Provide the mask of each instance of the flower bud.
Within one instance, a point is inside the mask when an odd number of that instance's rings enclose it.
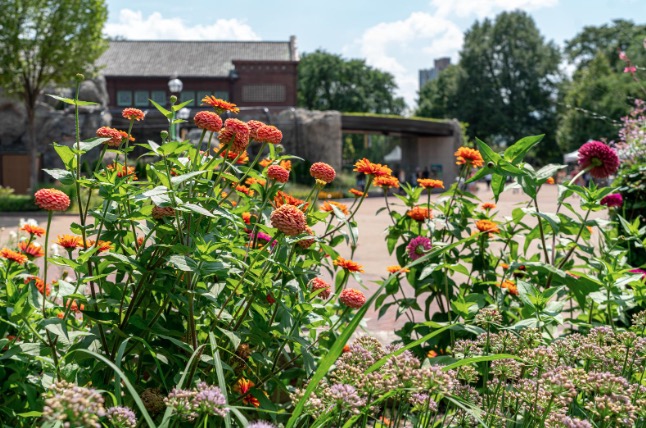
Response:
[[[170,104],[173,105],[177,102],[177,96],[173,95],[171,95],[170,98]]]
[[[160,133],[162,139],[165,140],[167,139],[169,134],[168,135],[168,131],[164,130]]]
[[[85,78],[83,74],[79,73],[75,75],[76,80],[80,82],[81,81],[85,80]]]

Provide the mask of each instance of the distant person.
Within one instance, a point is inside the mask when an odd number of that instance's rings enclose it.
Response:
[[[486,174],[484,177],[485,183],[486,181],[487,189],[488,190],[490,190],[491,186],[492,179],[492,175],[490,174]]]
[[[428,179],[430,176],[430,172],[428,168],[429,167],[425,167],[422,173],[422,178],[424,179]]]
[[[404,184],[406,181],[406,174],[404,168],[400,169],[398,174],[397,176],[401,184]]]
[[[365,174],[363,173],[359,173],[356,177],[356,185],[358,189],[359,190],[363,192],[365,187],[366,180],[365,179]]]

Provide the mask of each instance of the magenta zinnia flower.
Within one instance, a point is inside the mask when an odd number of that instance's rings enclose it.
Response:
[[[586,169],[590,168],[590,172],[593,177],[600,178],[605,178],[613,174],[618,170],[619,164],[619,159],[616,153],[616,151],[600,141],[589,141],[581,146],[578,152],[579,164],[582,168]]]
[[[410,241],[407,247],[408,253],[411,259],[412,260],[416,260],[423,256],[426,252],[432,248],[432,244],[429,238],[422,236],[418,236]]]
[[[642,275],[642,279],[646,280],[646,269],[636,268],[629,271],[632,273],[640,274]]]
[[[609,207],[609,208],[614,207],[621,207],[623,204],[623,199],[621,194],[619,193],[613,193],[615,194],[610,194],[601,199],[600,204]]]

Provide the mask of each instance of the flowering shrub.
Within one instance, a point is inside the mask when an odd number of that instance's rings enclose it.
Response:
[[[198,145],[172,139],[177,113],[184,105],[173,99],[171,109],[156,105],[170,124],[159,142],[140,143],[132,140],[131,130],[146,117],[140,109],[126,108],[122,115],[131,121],[127,132],[105,127],[96,131],[97,138],[78,139],[72,147],[53,144],[66,169],[45,170],[55,179],[76,189],[75,202],[80,212],[70,231],[56,237],[48,233],[53,213],[66,210],[72,201],[64,192],[45,188],[35,193],[35,203],[49,214],[46,227],[24,225],[20,240],[0,249],[0,348],[2,352],[0,419],[8,426],[160,426],[248,426],[271,426],[287,403],[286,387],[312,375],[321,357],[339,355],[347,339],[357,327],[370,302],[361,290],[345,289],[350,276],[362,271],[354,261],[341,259],[334,247],[347,240],[356,249],[356,224],[353,217],[365,197],[360,196],[349,210],[334,204],[327,212],[316,208],[318,193],[335,178],[334,168],[322,162],[312,165],[311,193],[302,201],[282,191],[295,158],[276,149],[282,138],[281,130],[254,120],[248,124],[232,117],[222,123],[219,114],[239,111],[235,105],[209,96],[202,101],[214,110],[197,113],[193,122],[203,131]],[[128,156],[135,146],[145,149],[151,161],[139,180]],[[92,174],[82,176],[80,166],[90,150],[100,150],[99,161]],[[322,267],[337,273],[334,285],[328,285],[320,276]],[[257,158],[250,160],[246,147],[258,143]],[[76,108],[87,103],[74,99],[63,99]],[[106,166],[102,160],[108,151],[114,159]],[[60,253],[48,250],[55,241]]]

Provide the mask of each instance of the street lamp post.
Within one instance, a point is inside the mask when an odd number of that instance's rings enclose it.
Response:
[[[183,88],[183,83],[178,77],[175,73],[172,77],[171,75],[168,85],[171,96],[177,94],[177,98],[179,99],[179,96]],[[171,123],[171,139],[176,140],[176,125]],[[172,102],[171,105],[172,108]]]
[[[189,119],[191,111],[189,108],[184,107],[177,112],[177,117],[182,120],[186,121]],[[181,130],[181,126],[182,125],[178,124],[178,137],[182,139]]]

